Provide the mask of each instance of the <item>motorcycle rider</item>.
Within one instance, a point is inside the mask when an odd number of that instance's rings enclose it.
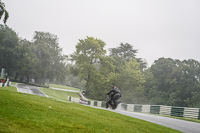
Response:
[[[115,109],[119,103],[118,104],[118,99],[120,99],[121,95],[121,93],[119,89],[120,88],[118,88],[115,86],[114,85],[111,89],[111,91],[107,93],[108,96],[109,94],[111,98],[109,102],[108,102],[112,107],[112,109]],[[106,108],[108,108],[108,105],[106,105]],[[112,104],[113,101],[114,104]]]

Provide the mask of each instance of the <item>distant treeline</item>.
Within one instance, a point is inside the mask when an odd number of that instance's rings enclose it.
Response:
[[[45,80],[48,79],[53,82],[53,80],[62,82],[65,77],[66,73],[66,64],[65,62],[66,56],[62,54],[62,50],[58,45],[58,40],[57,36],[54,35],[49,33],[41,32],[35,32],[32,42],[19,38],[17,34],[10,28],[6,26],[2,25],[0,25],[0,68],[5,68],[8,74],[8,76],[14,80],[24,82],[24,81],[28,82],[32,79],[35,79],[36,84],[44,84]]]
[[[121,89],[122,95],[122,102],[136,104],[155,104],[175,106],[200,107],[200,64],[198,61],[191,59],[182,61],[169,58],[160,58],[155,61],[153,65],[148,68],[147,69],[145,60],[135,57],[139,50],[135,50],[131,44],[125,43],[121,43],[115,48],[110,48],[107,53],[105,49],[105,44],[102,40],[91,37],[86,37],[86,39],[80,39],[76,46],[76,51],[72,54],[67,56],[62,53],[62,50],[59,46],[57,36],[47,32],[35,32],[32,42],[27,40],[19,38],[15,31],[8,27],[0,24],[0,68],[5,68],[7,71],[9,79],[10,78],[17,81],[29,82],[34,79],[35,83],[40,84],[44,84],[47,79],[51,83],[66,84],[78,87],[85,91],[85,96],[98,100],[105,100],[106,94],[114,84]]]

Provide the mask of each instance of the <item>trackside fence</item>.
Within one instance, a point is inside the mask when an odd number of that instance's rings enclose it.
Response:
[[[133,112],[149,113],[153,114],[157,114],[169,116],[183,117],[187,118],[191,118],[200,119],[200,108],[196,108],[180,107],[173,106],[155,105],[148,105],[134,104],[130,104],[120,103],[117,108],[117,109],[122,110]],[[105,108],[106,106],[106,102],[104,101],[92,101],[77,99],[79,98],[68,97],[68,100],[74,102],[82,104],[87,104],[85,105],[100,107]]]

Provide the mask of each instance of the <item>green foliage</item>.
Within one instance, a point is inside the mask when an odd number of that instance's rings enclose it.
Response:
[[[140,70],[143,71],[146,69],[147,65],[146,61],[144,61],[144,60],[140,58],[136,58],[136,53],[139,51],[132,48],[134,47],[130,44],[126,43],[125,44],[121,43],[120,46],[119,46],[116,48],[111,48],[109,49],[110,53],[110,56],[114,57],[115,59],[119,61],[120,59],[121,61],[125,60],[129,62],[132,59],[137,59],[137,60],[140,64]]]
[[[0,68],[5,68],[8,74],[8,75],[11,79],[15,79],[17,81],[29,82],[29,79],[35,79],[36,83],[39,84],[44,84],[45,80],[48,79],[52,82],[52,81],[56,82],[61,83],[65,82],[65,75],[67,72],[66,60],[66,56],[62,54],[62,50],[58,45],[58,40],[57,36],[47,32],[35,32],[34,41],[32,42],[28,41],[25,39],[19,39],[15,31],[14,31],[8,27],[3,25],[0,25]]]
[[[16,52],[17,54],[18,52],[18,62],[16,62],[17,67],[18,66],[15,72],[16,72],[15,79],[16,80],[17,80],[19,76],[21,82],[22,80],[23,82],[24,77],[26,77],[26,82],[29,82],[29,79],[34,77],[34,75],[37,71],[37,65],[39,61],[37,57],[36,57],[32,51],[33,45],[34,44],[26,40],[19,40],[19,43],[18,48]]]
[[[192,92],[192,96],[190,102],[189,100],[190,104],[189,106],[193,107],[197,107],[200,108],[200,91],[195,91],[197,92]]]
[[[71,56],[71,60],[75,62],[67,66],[67,56],[62,54],[62,50],[59,46],[57,36],[47,32],[35,32],[33,42],[28,41],[25,39],[21,39],[17,36],[16,32],[7,26],[3,25],[0,25],[0,68],[5,68],[8,74],[8,77],[12,79],[29,82],[30,79],[35,79],[37,84],[44,84],[47,78],[51,83],[66,84],[71,84],[82,88],[86,91],[86,95],[90,98],[98,100],[105,100],[105,94],[110,90],[111,86],[116,85],[121,89],[123,102],[130,103],[147,103],[148,100],[150,104],[159,104],[175,106],[179,106],[200,107],[199,97],[200,91],[200,62],[191,59],[182,61],[176,60],[169,58],[161,58],[155,61],[153,65],[148,69],[146,69],[146,62],[142,59],[136,57],[137,50],[133,50],[133,46],[127,43],[125,44],[121,43],[118,47],[110,49],[110,54],[108,57],[104,48],[106,44],[101,40],[90,37],[79,41],[76,47],[76,51]]]
[[[130,61],[131,58],[135,58],[136,55],[135,55],[137,52],[138,51],[133,49],[133,48],[134,47],[127,43],[123,44],[122,42],[119,47],[115,48],[111,48],[110,51],[110,55],[112,56],[116,56],[126,59],[128,61]]]
[[[107,69],[114,67],[108,62],[112,59],[108,57],[105,57],[105,52],[104,48],[105,44],[103,41],[96,39],[92,37],[87,37],[87,38],[83,40],[79,40],[79,42],[76,47],[76,51],[72,56],[71,54],[72,59],[76,64],[72,70],[74,71],[72,72],[78,72],[78,74],[81,79],[86,81],[86,87],[85,85],[86,91],[86,95],[92,98],[96,97],[98,99],[103,99],[105,95],[108,82],[113,79],[109,79],[112,77],[111,70]]]
[[[75,75],[78,71],[78,76],[86,81],[86,96],[98,100],[104,100],[107,92],[110,91],[111,86],[116,85],[122,90],[123,102],[128,102],[141,103],[145,101],[144,94],[144,90],[142,85],[144,82],[144,78],[140,70],[140,63],[138,63],[135,57],[136,50],[129,44],[125,44],[121,43],[120,47],[114,48],[109,51],[111,52],[110,56],[105,56],[105,52],[104,48],[105,44],[101,41],[92,37],[88,37],[84,40],[80,40],[76,47],[76,52],[71,56],[72,60],[76,61],[74,66],[71,70]]]
[[[200,90],[200,77],[199,73],[200,71],[200,64],[198,61],[192,60],[183,60],[185,61],[174,60],[169,58],[165,59],[166,58],[160,58],[159,60],[155,61],[155,63],[151,66],[149,70],[145,72],[146,83],[145,84],[145,93],[149,100],[151,104],[158,104],[176,106],[184,106],[199,107],[199,102],[197,96],[199,94]]]
[[[41,97],[33,95],[17,93],[15,92],[9,92],[5,90],[0,90],[0,132],[6,132],[13,133],[18,132],[22,133],[33,132],[45,132],[52,133],[56,132],[63,133],[69,132],[76,133],[81,133],[86,132],[90,133],[99,132],[103,133],[118,132],[129,133],[127,132],[144,133],[153,133],[157,132],[168,133],[176,133],[180,132],[166,127],[151,123],[141,120],[108,111],[104,110],[97,109],[77,104],[70,103],[58,102],[49,98]]]
[[[5,8],[5,4],[0,0],[0,19],[4,16],[3,22],[5,23],[3,24],[6,24],[8,17],[9,19],[9,14],[7,10]]]
[[[11,73],[11,72],[16,70],[18,66],[16,64],[17,59],[18,61],[18,57],[19,57],[17,52],[14,51],[17,51],[19,45],[18,41],[19,41],[17,34],[10,28],[6,26],[2,25],[0,25],[0,68],[5,68],[7,71],[7,73]]]
[[[146,101],[146,99],[144,95],[144,90],[143,85],[145,81],[145,80],[142,74],[146,67],[146,63],[141,59],[136,57],[137,50],[134,50],[132,45],[131,47],[131,45],[127,43],[125,44],[121,43],[119,47],[110,49],[110,56],[114,59],[114,63],[113,64],[115,67],[115,73],[118,74],[118,78],[116,81],[115,85],[116,85],[121,89],[122,95],[122,102],[129,103],[145,103]]]
[[[139,63],[135,60],[137,59],[132,59],[128,62],[126,62],[126,63],[122,68],[121,72],[118,74],[120,75],[119,78],[118,85],[121,89],[122,95],[122,101],[126,103],[135,103],[135,104],[139,103],[143,103],[145,102],[144,93],[143,82],[144,84],[145,80],[139,68]]]
[[[56,78],[62,82],[62,79],[64,79],[66,71],[64,62],[65,58],[61,53],[62,49],[58,47],[58,40],[57,36],[47,32],[35,32],[34,39],[34,47],[35,47],[34,51],[33,51],[39,61],[37,65],[38,70],[36,75],[35,76],[36,81],[39,82],[45,81],[41,79],[47,79],[47,77],[51,81],[55,78]]]

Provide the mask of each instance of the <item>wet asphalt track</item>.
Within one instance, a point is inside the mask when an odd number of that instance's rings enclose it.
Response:
[[[146,114],[142,113],[132,112],[120,110],[115,110],[107,109],[108,110],[113,112],[122,114],[128,116],[140,119],[154,123],[161,125],[177,130],[187,133],[200,133],[200,123],[198,123],[187,121],[177,119],[166,117],[154,115]],[[26,93],[31,94],[42,96],[48,97],[46,95],[37,89],[37,87],[23,84],[18,84],[17,87],[18,92]],[[95,108],[104,109],[106,110],[105,108],[93,107]],[[52,89],[56,89],[58,88],[54,88]]]
[[[154,115],[145,114],[143,113],[131,112],[119,110],[114,110],[113,112],[119,113],[125,115],[130,116],[132,117],[141,119],[147,121],[161,125],[177,130],[187,133],[200,133],[200,123],[198,123],[187,121],[177,119],[166,117]]]
[[[167,127],[180,131],[186,133],[200,133],[200,123],[199,123],[188,121],[172,118],[166,117],[155,115],[148,114],[135,112],[131,112],[122,110],[115,110],[102,108],[94,106],[89,106],[90,107],[102,109],[110,111],[124,115],[140,119],[153,123]],[[89,105],[85,105],[87,106]]]
[[[47,97],[49,97],[43,93],[42,92],[38,90],[36,86],[34,86],[23,84],[18,84],[16,85],[18,92],[30,94],[42,96]]]

